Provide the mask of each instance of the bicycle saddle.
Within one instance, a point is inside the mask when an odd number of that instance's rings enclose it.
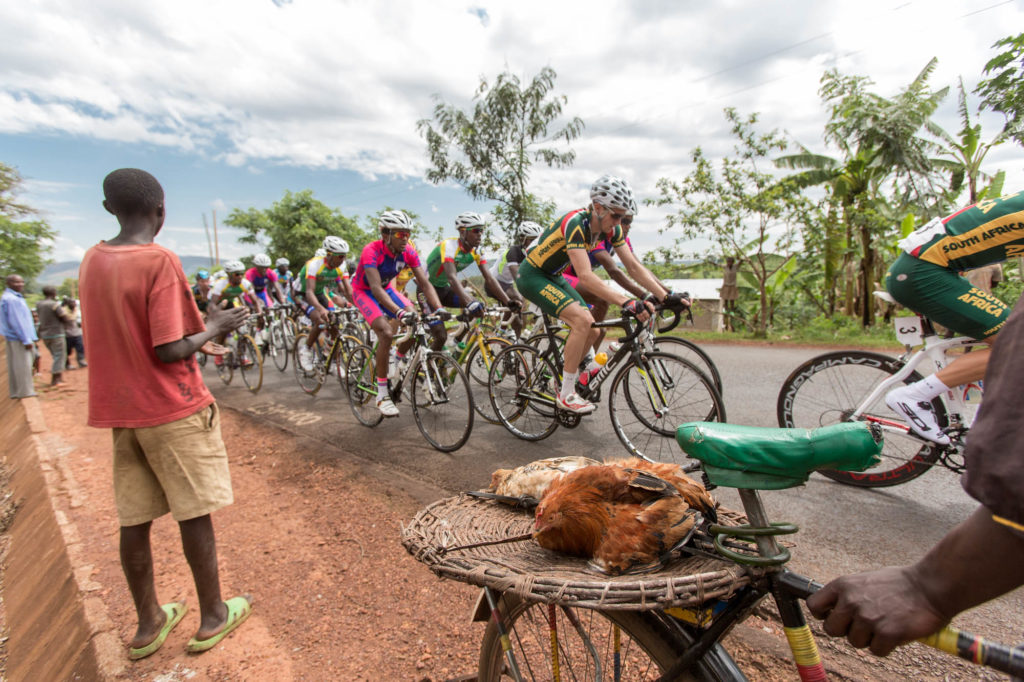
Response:
[[[865,422],[847,422],[814,429],[756,427],[714,422],[691,422],[679,426],[676,431],[676,440],[687,455],[701,461],[711,483],[726,487],[752,489],[781,489],[803,484],[812,472],[821,469],[834,469],[846,471],[860,471],[878,463],[882,445],[881,430]]]

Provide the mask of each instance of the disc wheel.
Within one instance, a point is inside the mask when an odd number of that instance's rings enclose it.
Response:
[[[376,405],[377,389],[374,354],[372,349],[368,346],[361,344],[353,348],[348,355],[345,382],[345,390],[353,413],[359,422],[366,426],[373,427],[380,423],[383,417]]]
[[[257,393],[262,386],[263,374],[263,360],[260,352],[251,336],[245,335],[240,338],[238,346],[238,361],[241,375],[245,384],[252,393]]]

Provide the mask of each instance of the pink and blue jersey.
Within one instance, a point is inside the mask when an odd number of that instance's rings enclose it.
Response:
[[[262,276],[257,267],[253,267],[246,271],[244,277],[252,284],[256,294],[266,305],[271,306],[271,299],[268,287],[271,282],[278,282],[278,277],[276,271],[271,268],[267,268]]]
[[[401,254],[393,255],[381,239],[368,244],[363,248],[360,258],[352,283],[353,288],[365,291],[371,290],[365,275],[366,268],[372,268],[377,270],[383,287],[387,288],[400,271],[406,267],[418,267],[422,264],[415,249],[408,245]]]

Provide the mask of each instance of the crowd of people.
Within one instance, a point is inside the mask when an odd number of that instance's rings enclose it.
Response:
[[[399,413],[388,393],[387,375],[396,325],[416,322],[420,314],[403,290],[414,279],[430,314],[437,318],[431,328],[436,349],[444,344],[447,307],[461,308],[468,315],[482,314],[486,304],[460,283],[458,273],[474,264],[480,269],[486,292],[514,314],[528,301],[569,326],[558,409],[585,415],[595,407],[577,393],[594,367],[593,351],[599,341],[592,325],[612,304],[643,321],[653,313],[653,302],[684,307],[690,302],[665,287],[633,254],[627,232],[637,209],[633,191],[623,179],[605,175],[592,184],[589,205],[563,214],[546,227],[527,221],[519,225],[494,274],[479,249],[487,222],[479,213],[464,212],[454,220],[457,236],[443,240],[423,259],[412,244],[413,222],[403,211],[385,211],[378,219],[380,238],[363,247],[352,277],[345,265],[351,248],[343,238],[330,235],[293,276],[288,259],[258,254],[248,269],[239,260],[226,263],[222,273],[199,272],[194,284],[189,282],[176,255],[153,242],[166,218],[163,189],[153,176],[136,168],[112,171],[103,182],[104,206],[118,221],[118,235],[89,249],[80,269],[81,313],[75,300],[57,301],[54,287],[45,287],[34,318],[22,294],[24,279],[9,274],[0,304],[0,328],[6,339],[11,398],[32,396],[31,364],[41,339],[53,355],[52,382],[59,387],[74,350],[78,367],[86,367],[84,349],[90,347],[89,425],[112,429],[114,485],[122,566],[136,608],[137,628],[127,655],[135,660],[155,653],[189,609],[184,602],[161,603],[156,593],[150,535],[153,520],[170,512],[178,524],[199,601],[200,621],[187,649],[196,653],[212,648],[249,617],[255,600],[248,594],[222,599],[211,513],[234,502],[217,406],[198,369],[195,356],[243,324],[250,312],[285,303],[300,306],[316,331],[334,308],[355,305],[377,337],[378,409],[389,418]],[[964,486],[983,506],[917,564],[838,579],[807,601],[812,612],[826,620],[826,631],[881,654],[910,639],[932,632],[960,611],[1024,583],[1016,562],[1024,559],[1024,512],[1019,501],[1021,404],[1013,392],[1023,373],[1024,307],[1014,311],[976,287],[953,279],[961,269],[996,262],[1018,244],[1014,231],[999,226],[1017,215],[1023,199],[1013,194],[932,222],[901,243],[904,253],[890,271],[889,289],[899,300],[978,338],[1000,337],[992,355],[975,353],[963,375],[985,373],[989,393],[968,446]],[[926,410],[926,399],[903,397],[907,418],[924,437],[941,442],[937,427],[914,410]],[[948,255],[983,232],[992,242],[969,257]],[[629,295],[613,290],[593,273],[603,266]],[[303,367],[310,363],[309,346],[297,353]],[[399,361],[407,347],[394,349]]]

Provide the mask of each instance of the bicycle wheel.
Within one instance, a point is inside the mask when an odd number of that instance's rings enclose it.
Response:
[[[406,380],[414,382],[410,391],[414,418],[422,434],[435,449],[444,452],[451,452],[463,446],[468,439],[472,429],[474,415],[473,400],[468,379],[459,366],[447,353],[430,351],[410,371]]]
[[[200,368],[205,368],[207,361],[207,355],[200,351],[195,352],[195,358],[197,363]]]
[[[551,344],[546,333],[543,329],[541,332],[532,335],[521,342],[540,350],[545,350]],[[558,349],[558,353],[559,357],[564,357],[564,348],[566,340],[568,336],[568,330],[563,329],[555,332],[555,343]]]
[[[709,356],[696,344],[686,339],[670,336],[654,336],[655,350],[679,356],[691,362],[704,372],[713,382],[720,396],[723,394],[722,380],[718,368]]]
[[[523,344],[513,344],[501,351],[495,358],[490,371],[488,381],[489,399],[495,414],[503,425],[516,437],[526,440],[536,441],[546,438],[554,432],[558,425],[555,409],[555,400],[560,389],[561,376],[546,358],[531,346]]]
[[[239,338],[238,349],[239,366],[243,380],[250,391],[255,394],[261,389],[263,377],[263,361],[260,352],[251,336],[246,335]]]
[[[353,349],[364,344],[359,338],[348,335],[340,336],[339,345],[334,352],[334,357],[331,363],[331,370],[337,378],[343,390],[346,388],[346,382],[348,359]]]
[[[217,360],[214,361],[218,375],[225,385],[229,385],[233,377],[233,369],[235,362],[235,351],[229,347],[228,352],[222,356],[219,356],[220,364],[216,364]]]
[[[352,349],[348,356],[345,381],[345,389],[352,411],[359,422],[366,426],[373,427],[380,423],[384,416],[376,406],[377,389],[374,354],[370,347],[360,344]]]
[[[840,351],[821,355],[807,361],[792,372],[782,385],[777,404],[777,415],[780,426],[810,428],[852,420],[854,411],[862,407],[858,420],[878,423],[884,432],[884,443],[880,464],[863,472],[819,471],[825,476],[841,483],[862,487],[883,487],[897,485],[916,478],[930,469],[940,456],[940,446],[920,438],[908,430],[904,420],[885,405],[884,394],[869,405],[862,404],[877,386],[903,367],[901,361],[884,354],[862,351]],[[931,402],[941,427],[948,425],[946,408],[937,397]],[[903,381],[908,384],[922,379],[920,374],[914,372]]]
[[[284,347],[290,352],[294,347],[294,341],[299,333],[298,326],[293,318],[289,317],[285,317],[281,323],[284,337],[285,345]]]
[[[498,603],[516,663],[523,680],[581,680],[612,679],[624,682],[653,680],[661,676],[695,639],[666,615],[655,612],[621,611],[600,611],[530,602],[505,594]],[[495,682],[512,679],[502,645],[502,638],[494,621],[490,618],[482,640],[477,680],[481,682]],[[724,648],[717,643],[679,680],[742,680],[746,679]]]
[[[311,395],[315,395],[320,389],[325,381],[326,367],[324,353],[322,347],[322,338],[312,346],[312,369],[304,369],[299,359],[299,348],[307,343],[308,334],[300,333],[296,338],[293,348],[294,359],[293,366],[297,382],[302,390]]]
[[[277,369],[282,372],[286,370],[288,362],[289,348],[286,342],[285,334],[282,322],[276,321],[270,325],[270,334],[268,352],[271,356],[274,364]]]
[[[486,421],[493,424],[501,423],[498,417],[494,411],[489,398],[488,381],[490,370],[495,358],[500,351],[512,343],[506,339],[494,335],[483,340],[484,352],[480,352],[480,345],[474,345],[467,356],[465,362],[466,372],[469,376],[474,405],[479,415]]]
[[[644,354],[640,359],[630,359],[616,373],[612,380],[609,403],[609,413],[615,433],[630,454],[654,461],[684,463],[686,457],[675,442],[675,429],[679,424],[692,421],[725,421],[725,411],[723,403],[711,380],[694,364],[679,356],[658,352]]]

